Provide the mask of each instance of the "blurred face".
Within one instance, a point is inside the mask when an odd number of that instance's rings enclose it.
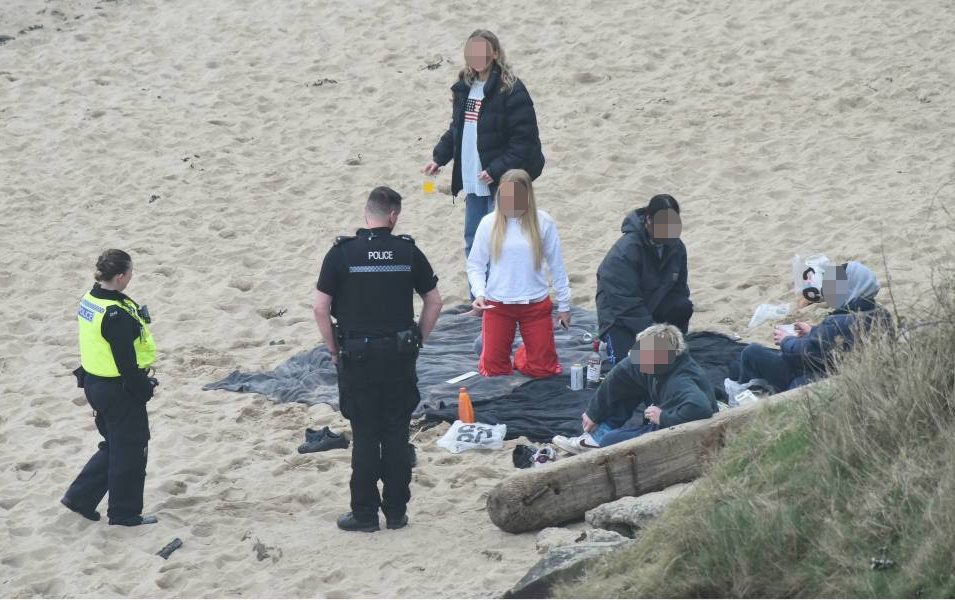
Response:
[[[678,212],[672,209],[665,209],[656,212],[648,223],[651,235],[654,241],[658,243],[673,243],[679,239],[682,231],[682,221]]]
[[[823,301],[829,306],[835,308],[844,305],[848,300],[848,281],[844,266],[840,265],[833,269],[829,269],[824,275],[822,283],[822,289]]]
[[[500,184],[499,193],[499,208],[508,218],[518,218],[524,215],[528,208],[528,192],[526,187],[522,182],[516,181],[505,181]]]
[[[649,375],[665,373],[675,359],[675,349],[671,348],[663,336],[649,336],[642,339],[637,346],[630,353],[630,359],[634,364],[638,364],[640,372]]]
[[[497,59],[497,53],[493,51],[490,42],[483,38],[477,37],[468,40],[466,44],[465,53],[466,63],[468,67],[480,73],[482,73],[487,70],[493,60]]]

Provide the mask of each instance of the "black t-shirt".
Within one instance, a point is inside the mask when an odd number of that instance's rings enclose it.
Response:
[[[374,335],[394,333],[410,326],[414,321],[413,294],[425,295],[435,288],[438,280],[428,260],[410,237],[392,235],[388,228],[360,229],[354,238],[339,239],[324,257],[316,289],[333,297],[331,313],[344,331]]]

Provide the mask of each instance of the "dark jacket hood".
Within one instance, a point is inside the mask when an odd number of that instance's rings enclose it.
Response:
[[[621,232],[625,234],[632,233],[638,233],[643,239],[647,239],[647,233],[644,220],[645,218],[645,208],[639,208],[627,214],[622,223],[621,228]]]

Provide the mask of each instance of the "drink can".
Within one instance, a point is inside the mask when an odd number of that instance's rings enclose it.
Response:
[[[584,390],[584,367],[580,364],[574,364],[571,368],[571,389],[575,391]]]

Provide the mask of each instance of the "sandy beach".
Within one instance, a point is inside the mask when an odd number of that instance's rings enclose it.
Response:
[[[789,258],[813,252],[869,264],[890,288],[902,314],[930,299],[932,267],[955,262],[955,236],[943,208],[955,214],[955,58],[955,5],[943,0],[796,1],[572,0],[559,4],[384,2],[158,1],[7,0],[0,10],[0,69],[0,287],[6,296],[0,310],[0,596],[474,597],[501,594],[537,560],[534,534],[506,535],[491,524],[483,508],[488,490],[512,471],[509,443],[500,453],[452,455],[433,444],[444,427],[421,433],[407,529],[367,535],[340,533],[334,520],[348,506],[349,451],[297,455],[304,427],[328,425],[347,432],[347,421],[326,406],[277,405],[265,398],[199,389],[233,370],[267,370],[321,341],[310,310],[320,262],[335,237],[362,226],[362,204],[372,186],[388,184],[406,196],[399,231],[413,235],[438,272],[446,307],[468,300],[463,252],[464,201],[421,193],[421,170],[450,117],[449,87],[462,63],[463,41],[478,26],[496,32],[535,102],[547,166],[536,185],[537,203],[557,221],[576,305],[594,309],[595,268],[618,235],[623,216],[657,193],[672,193],[681,203],[695,313],[690,327],[737,333],[749,341],[770,342],[771,328],[746,329],[754,308],[761,302],[793,302]],[[159,352],[160,390],[149,406],[152,434],[144,503],[160,524],[132,530],[87,522],[57,502],[99,441],[89,409],[70,372],[78,365],[75,313],[80,296],[90,288],[96,256],[109,246],[128,250],[136,265],[129,295],[150,305]],[[167,562],[154,554],[176,536],[185,543]],[[448,167],[437,178],[442,187],[451,181]]]

